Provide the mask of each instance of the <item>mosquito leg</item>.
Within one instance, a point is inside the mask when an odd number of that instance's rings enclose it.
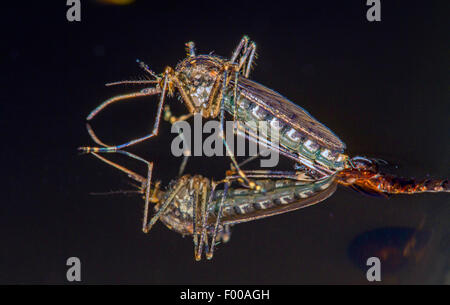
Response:
[[[211,244],[209,250],[206,254],[206,258],[209,260],[212,259],[214,253],[214,249],[216,241],[216,238],[220,223],[222,215],[223,206],[228,192],[229,183],[227,180],[224,184],[224,187],[223,196],[220,202],[216,218],[216,221],[211,241]]]
[[[173,124],[180,121],[185,121],[192,117],[194,114],[195,113],[191,113],[177,117],[172,114],[171,110],[169,105],[165,105],[164,108],[164,113],[163,117],[165,121],[167,121],[172,124]]]
[[[190,113],[186,115],[183,115],[177,118],[171,112],[170,107],[169,105],[165,105],[164,110],[164,120],[168,121],[169,122],[176,127],[175,123],[180,121],[184,121],[188,119],[194,115],[193,113]],[[178,176],[182,176],[182,174],[183,174],[189,158],[191,156],[191,152],[189,148],[188,149],[188,150],[183,152],[183,159],[179,169]],[[187,143],[183,135],[177,127],[177,131],[184,143]]]
[[[235,63],[236,60],[240,53],[243,48],[245,49],[247,48],[248,40],[249,42],[249,37],[245,35],[243,37],[238,45],[234,51],[230,60],[231,63]]]
[[[234,79],[233,98],[233,122],[236,122],[237,120],[237,113],[238,95],[238,86],[239,76],[239,72],[237,69],[234,74]]]
[[[168,80],[168,76],[166,73],[162,91],[158,107],[156,118],[153,129],[151,134],[145,136],[128,142],[120,145],[114,146],[109,146],[100,148],[96,148],[93,150],[89,147],[84,147],[78,148],[85,152],[116,152],[121,149],[135,144],[146,140],[158,135],[159,129],[159,125],[162,112],[166,93]],[[151,94],[146,94],[149,95]]]
[[[94,109],[86,118],[88,121],[91,120],[102,110],[113,103],[120,101],[129,99],[137,97],[149,96],[154,95],[161,93],[161,89],[158,87],[150,87],[140,90],[142,91],[122,95],[116,96],[113,97],[107,100]],[[138,82],[130,81],[123,81],[119,82],[113,83],[106,85],[113,85],[121,83],[136,83]],[[155,81],[145,81],[145,83],[155,83]],[[140,84],[143,81],[139,81]]]
[[[186,179],[180,179],[180,180],[177,185],[169,194],[167,198],[161,205],[161,206],[157,212],[153,216],[149,221],[148,224],[144,225],[144,230],[143,228],[144,233],[148,233],[156,222],[158,221],[161,216],[166,210],[169,205],[180,190],[185,184],[186,183]]]
[[[256,44],[252,42],[250,46],[251,50],[252,48],[250,55],[245,72],[245,77],[248,78],[250,74],[253,62],[256,57]]]
[[[252,41],[247,49],[247,43],[245,43],[244,51],[244,55],[240,58],[238,67],[235,72],[234,79],[234,88],[233,95],[234,99],[233,101],[234,103],[233,120],[236,121],[236,114],[238,99],[237,95],[237,91],[240,73],[241,69],[244,68],[243,70],[244,76],[248,78],[250,71],[251,66],[253,61],[255,57],[256,44]],[[244,65],[247,60],[248,57],[249,59],[247,66],[246,68]],[[234,63],[234,60],[230,62]]]
[[[216,185],[215,183],[211,183],[211,188],[209,197],[206,203],[206,199],[208,187],[206,179],[205,179],[203,184],[204,184],[203,192],[202,197],[202,227],[200,239],[200,244],[198,256],[198,260],[202,259],[201,258],[203,246],[205,248],[205,252],[207,253],[209,252],[208,243],[208,234],[207,230],[208,228],[207,224],[208,218],[208,211],[210,206],[211,206],[214,195],[214,193]]]
[[[256,44],[252,41],[249,48],[246,47],[244,50],[244,55],[240,58],[239,62],[239,66],[237,68],[235,72],[234,79],[233,101],[234,107],[233,116],[233,120],[236,121],[237,110],[238,98],[237,91],[239,80],[240,72],[243,67],[243,72],[245,77],[248,78],[253,60],[255,56]],[[247,59],[250,55],[250,58],[246,68],[244,65],[247,60]]]
[[[260,158],[258,157],[262,157],[259,154],[259,152],[257,155],[251,156],[246,159],[238,164],[241,168],[242,167],[246,164],[254,160]]]
[[[200,240],[195,254],[195,258],[197,261],[201,260],[202,252],[205,245],[205,240],[207,236],[207,225],[208,211],[209,203],[211,199],[210,195],[208,200],[207,195],[209,180],[203,179],[200,185],[200,213],[201,222],[200,235]]]
[[[145,198],[144,211],[144,215],[142,225],[142,231],[146,233],[148,233],[147,227],[146,226],[148,218],[149,212],[150,194],[150,190],[152,175],[153,167],[153,163],[151,163],[148,168],[148,178],[146,187]]]
[[[240,57],[239,62],[239,71],[243,70],[244,76],[248,78],[249,70],[247,74],[247,71],[249,67],[250,67],[253,60],[256,49],[256,44],[253,42],[251,42],[249,47],[247,48],[246,49],[244,54]],[[249,59],[248,62],[247,61],[247,59]],[[247,62],[247,65],[245,65],[246,63]]]
[[[198,232],[198,222],[199,214],[198,216],[199,208],[199,189],[198,180],[194,178],[193,187],[194,185],[193,210],[193,232],[194,252],[194,257],[197,261],[198,260],[200,259],[197,259],[198,247],[199,247],[198,238],[199,233]]]
[[[153,163],[151,162],[150,162],[136,155],[126,151],[118,150],[114,152],[125,155],[133,159],[137,160],[146,164],[148,166]],[[82,149],[88,153],[94,154],[97,157],[101,157],[97,154],[96,153],[100,151],[101,152],[102,147],[86,147]],[[112,161],[106,162],[105,160],[107,159],[103,158],[99,158],[103,161],[125,172],[125,168],[121,167],[117,167],[113,165],[114,164]]]
[[[93,155],[102,161],[120,170],[125,173],[131,178],[141,183],[141,192],[145,186],[145,200],[144,211],[143,226],[142,228],[145,233],[146,231],[146,225],[148,217],[149,212],[150,195],[152,174],[153,168],[153,162],[149,162],[137,156],[127,152],[125,154],[135,159],[142,161],[146,163],[148,168],[147,179],[132,171],[118,164],[113,162],[94,152],[92,152]]]
[[[225,91],[227,79],[227,70],[224,71],[222,95],[220,105],[220,136],[222,139],[227,152],[240,176],[241,176],[245,183],[252,189],[259,189],[259,188],[253,181],[249,181],[245,175],[245,174],[240,168],[237,162],[233,152],[230,148],[227,142],[224,134],[225,116]]]

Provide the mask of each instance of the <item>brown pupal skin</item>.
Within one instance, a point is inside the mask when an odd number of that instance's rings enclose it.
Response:
[[[383,194],[387,195],[394,194],[412,194],[428,192],[450,192],[450,186],[448,180],[444,179],[425,179],[418,181],[414,179],[409,179],[398,177],[380,172],[375,163],[368,160],[359,160],[353,163],[353,167],[345,169],[337,173],[337,182],[343,185],[374,194]]]

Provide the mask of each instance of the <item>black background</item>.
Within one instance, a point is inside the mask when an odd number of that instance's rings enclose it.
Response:
[[[142,202],[137,196],[94,196],[89,193],[133,188],[125,176],[90,156],[77,154],[77,146],[92,145],[84,126],[85,115],[109,96],[134,90],[127,87],[106,88],[103,83],[125,79],[137,79],[144,74],[135,63],[136,58],[144,60],[154,71],[162,72],[166,65],[174,66],[185,56],[184,43],[193,39],[199,52],[229,56],[241,37],[246,34],[257,43],[259,57],[251,78],[278,91],[306,109],[335,132],[347,145],[348,155],[365,155],[382,158],[397,164],[399,175],[418,177],[448,175],[449,161],[449,82],[448,5],[446,1],[382,1],[381,22],[367,22],[365,1],[337,1],[257,2],[253,3],[196,1],[192,2],[138,1],[130,6],[106,6],[83,0],[81,22],[67,22],[65,1],[42,4],[1,4],[3,98],[1,104],[2,150],[2,176],[0,271],[0,283],[66,283],[66,259],[74,255],[82,260],[82,283],[235,284],[366,283],[365,272],[348,253],[350,242],[365,232],[378,228],[405,227],[432,233],[421,252],[396,271],[383,273],[383,283],[443,283],[449,268],[449,200],[445,194],[394,197],[389,200],[364,196],[342,188],[324,203],[296,212],[234,227],[231,243],[219,247],[212,261],[194,262],[192,242],[158,224],[147,236],[141,232]],[[151,98],[114,105],[96,118],[93,126],[105,142],[118,144],[151,131],[157,99]],[[170,125],[163,121],[159,137],[131,150],[156,163],[155,175],[165,183],[176,176],[180,159],[170,155]],[[186,171],[220,179],[230,162],[224,158],[193,158]],[[176,114],[185,113],[185,107],[172,98],[171,106]],[[121,162],[144,174],[144,167],[121,158]]]

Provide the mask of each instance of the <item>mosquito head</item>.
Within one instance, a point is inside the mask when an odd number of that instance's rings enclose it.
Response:
[[[177,65],[175,71],[179,80],[184,89],[190,96],[194,104],[194,106],[199,108],[206,107],[207,101],[214,84],[224,64],[224,60],[218,57],[210,55],[200,55],[198,56],[189,56]]]

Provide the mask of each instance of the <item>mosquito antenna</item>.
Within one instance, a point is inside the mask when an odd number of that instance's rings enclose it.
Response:
[[[107,83],[106,82],[105,86],[112,86],[126,84],[134,84],[138,85],[145,84],[157,84],[158,82],[158,80],[122,80],[124,81],[119,81]]]
[[[119,190],[117,191],[99,192],[91,192],[88,194],[93,195],[114,195],[121,194],[125,195],[134,194],[139,194],[142,192],[138,190]]]
[[[154,78],[158,80],[159,79],[161,78],[149,68],[149,66],[142,61],[138,59],[136,59],[136,61],[142,69],[143,69],[148,73],[154,77]]]

